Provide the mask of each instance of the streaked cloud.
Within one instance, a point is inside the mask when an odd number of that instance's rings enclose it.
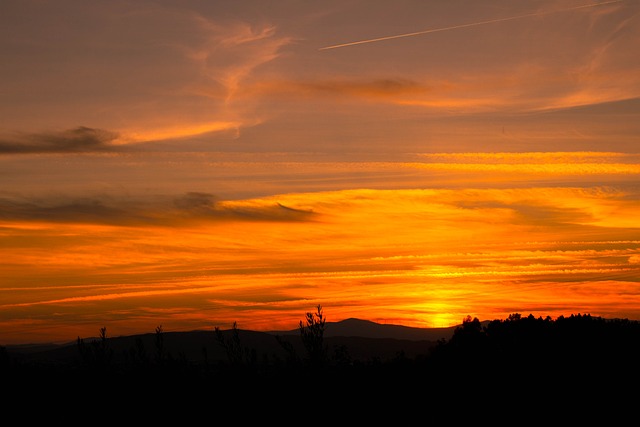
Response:
[[[431,65],[420,70],[421,78],[413,77],[423,85],[429,85],[433,90],[421,95],[396,99],[399,104],[427,108],[435,113],[443,110],[459,114],[489,113],[498,111],[539,112],[634,99],[640,97],[640,80],[634,71],[637,67],[629,56],[630,44],[636,44],[640,38],[637,28],[637,4],[624,0],[616,0],[563,7],[550,3],[538,5],[537,10],[514,8],[510,16],[505,8],[473,10],[479,16],[487,16],[487,10],[501,11],[503,15],[485,19],[468,18],[469,22],[457,23],[424,30],[331,45],[319,48],[324,56],[332,59],[341,50],[349,51],[353,58],[370,55],[392,56],[395,49],[408,55],[417,54],[431,59]],[[473,36],[493,41],[493,47],[470,43],[477,51],[468,51],[463,42]],[[446,61],[467,55],[467,66],[462,62],[452,70],[443,65]],[[510,34],[509,41],[497,43],[492,35],[499,29]],[[448,55],[442,54],[438,46],[445,44],[451,49]],[[442,32],[455,32],[460,35],[438,36]],[[382,61],[379,69],[393,68]],[[414,61],[417,67],[425,66],[423,62]],[[365,47],[371,43],[376,43],[377,47]],[[486,60],[478,60],[483,52]]]
[[[639,156],[635,154],[625,153],[591,152],[540,152],[522,153],[440,153],[418,154],[426,161],[421,163],[408,163],[407,167],[482,172],[498,172],[532,174],[574,175],[611,174],[626,174],[631,175],[640,174]]]
[[[214,122],[212,123],[184,124],[178,126],[166,127],[162,127],[145,130],[146,129],[128,131],[124,138],[127,143],[152,142],[157,141],[173,140],[205,135],[211,133],[231,131],[237,132],[243,123],[237,122]]]
[[[557,163],[553,164],[540,163],[522,164],[515,164],[449,163],[413,163],[406,166],[419,168],[482,172],[482,171],[493,172],[521,173],[532,174],[582,175],[595,174],[640,174],[640,165],[636,164],[604,164],[600,163],[586,164]]]

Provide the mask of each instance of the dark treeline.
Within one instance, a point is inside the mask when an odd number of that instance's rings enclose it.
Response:
[[[554,375],[571,376],[605,376],[636,373],[640,370],[640,322],[623,319],[607,319],[578,314],[567,317],[561,316],[556,319],[513,314],[504,320],[494,320],[483,325],[478,319],[467,318],[456,330],[450,340],[439,342],[428,357],[428,363],[438,367],[447,367],[462,372],[473,373],[477,371],[494,372],[510,376],[518,375],[534,377],[549,372]]]
[[[153,348],[146,347],[140,339],[118,358],[111,346],[106,328],[102,328],[98,339],[87,341],[77,338],[75,357],[65,362],[28,361],[12,355],[4,348],[0,349],[0,367],[3,378],[16,380],[25,384],[37,380],[78,382],[82,384],[163,384],[177,380],[185,384],[220,384],[244,387],[250,384],[294,381],[298,384],[317,381],[360,384],[383,380],[389,383],[453,384],[464,381],[464,385],[486,383],[508,387],[518,384],[548,383],[563,386],[606,381],[631,382],[640,377],[640,322],[623,319],[606,319],[579,314],[555,319],[512,314],[507,319],[484,322],[468,317],[454,332],[450,339],[440,339],[424,354],[410,357],[401,352],[390,358],[355,359],[351,357],[348,346],[329,346],[324,338],[325,320],[322,307],[318,306],[316,312],[306,314],[305,321],[300,321],[300,336],[274,336],[282,352],[277,355],[260,353],[257,349],[246,346],[236,325],[230,330],[214,329],[214,340],[226,357],[210,361],[206,356],[196,362],[181,354],[175,355],[168,352],[164,342],[164,332],[160,326],[155,331]]]

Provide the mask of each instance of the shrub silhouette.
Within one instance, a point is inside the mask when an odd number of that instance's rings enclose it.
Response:
[[[256,350],[242,345],[240,337],[240,331],[237,326],[237,322],[234,322],[231,331],[231,336],[225,336],[225,334],[219,327],[215,327],[216,341],[224,348],[227,358],[228,363],[234,368],[249,367],[254,367],[257,363],[257,354]]]
[[[299,323],[299,328],[302,341],[307,353],[308,361],[309,365],[314,368],[321,368],[326,364],[328,350],[324,343],[324,336],[326,320],[321,305],[317,305],[315,313],[306,312],[306,325],[301,320]]]
[[[236,321],[233,324],[231,337],[226,337],[221,329],[217,325],[214,329],[216,336],[216,340],[224,349],[229,363],[233,366],[240,366],[243,362],[243,349],[240,341],[239,332]]]
[[[109,346],[106,329],[106,327],[101,327],[99,333],[99,339],[91,341],[88,345],[84,340],[79,337],[77,339],[77,347],[82,361],[86,366],[96,368],[105,369],[110,366],[113,356],[113,351]]]
[[[155,333],[156,361],[160,365],[164,363],[165,359],[164,337],[163,332],[162,325],[158,325],[155,330]]]

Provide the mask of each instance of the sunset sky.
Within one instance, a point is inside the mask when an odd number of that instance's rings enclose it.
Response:
[[[0,345],[40,342],[65,342],[98,335],[103,326],[109,336],[168,331],[239,327],[263,331],[292,329],[320,304],[329,323],[353,317],[377,322],[419,327],[454,326],[468,316],[484,320],[503,319],[514,313],[554,318],[579,313],[610,318],[640,318],[640,0],[486,0],[170,1],[2,0],[0,8]]]

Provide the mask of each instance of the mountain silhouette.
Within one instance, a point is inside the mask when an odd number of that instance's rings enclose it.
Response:
[[[419,340],[436,341],[440,339],[449,339],[457,326],[442,328],[420,328],[391,324],[381,324],[371,321],[354,318],[350,318],[336,322],[326,322],[324,335],[326,338],[335,337],[387,338],[391,339],[408,340]],[[299,328],[287,331],[274,331],[268,332],[274,334],[287,335],[300,333]]]

